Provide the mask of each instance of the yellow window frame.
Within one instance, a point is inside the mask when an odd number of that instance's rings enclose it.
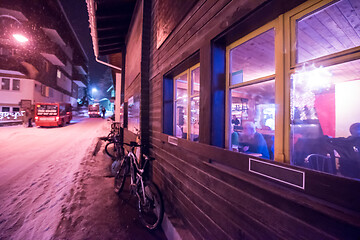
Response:
[[[185,139],[189,140],[190,138],[191,124],[190,122],[191,118],[191,100],[195,97],[200,97],[200,93],[191,95],[191,74],[193,70],[200,67],[200,63],[199,63],[187,69],[181,73],[174,77],[174,88],[173,93],[174,93],[173,97],[174,101],[173,100],[174,109],[176,105],[176,102],[181,98],[177,98],[176,93],[176,80],[182,76],[186,74],[187,78],[187,138]],[[173,131],[175,137],[176,135],[176,109],[173,110]]]

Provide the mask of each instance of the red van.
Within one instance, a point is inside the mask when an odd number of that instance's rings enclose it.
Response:
[[[38,103],[36,104],[35,105],[35,122],[36,126],[64,126],[65,124],[69,124],[72,118],[72,108],[71,104],[67,103]]]

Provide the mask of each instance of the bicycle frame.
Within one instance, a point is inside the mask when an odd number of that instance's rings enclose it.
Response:
[[[135,184],[137,187],[140,181],[142,192],[144,202],[146,199],[144,188],[143,177],[142,175],[147,164],[149,158],[145,157],[145,162],[143,168],[140,168],[138,163],[136,155],[134,153],[134,148],[136,147],[132,147],[131,151],[129,151],[127,156],[129,157],[130,161],[130,168],[131,176],[130,181],[131,185]],[[136,191],[136,195],[140,198],[139,194],[138,196],[138,191]]]
[[[160,191],[156,185],[151,180],[147,179],[145,173],[148,162],[153,159],[148,156],[143,154],[143,155],[138,158],[135,152],[136,147],[143,147],[143,145],[140,145],[135,142],[123,143],[131,148],[127,152],[126,157],[124,157],[120,168],[115,176],[114,191],[119,195],[123,188],[125,183],[125,180],[130,172],[130,195],[136,195],[138,200],[138,205],[139,217],[143,225],[152,230],[156,229],[162,221],[164,212],[164,206]],[[144,157],[144,163],[138,161],[140,157]]]

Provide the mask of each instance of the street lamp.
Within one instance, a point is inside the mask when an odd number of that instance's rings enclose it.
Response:
[[[13,36],[18,42],[23,43],[27,42],[30,40],[28,38],[20,34],[13,34]]]
[[[15,33],[11,35],[13,36],[13,38],[17,41],[21,43],[25,43],[29,41],[29,39],[25,36],[23,34]],[[14,27],[20,30],[23,24],[16,18],[10,15],[0,15],[0,18],[5,18],[10,20],[11,21],[15,22],[18,26],[16,27]],[[10,23],[8,24],[11,26],[14,24]],[[20,25],[21,27],[19,27]]]

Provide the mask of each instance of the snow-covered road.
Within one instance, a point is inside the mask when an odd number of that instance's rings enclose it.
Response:
[[[0,127],[0,239],[51,239],[61,219],[61,213],[65,199],[69,193],[73,181],[77,174],[82,159],[93,150],[97,141],[97,137],[106,135],[109,130],[110,123],[103,119],[86,119],[72,121],[72,124],[62,128],[25,128],[21,126]]]

